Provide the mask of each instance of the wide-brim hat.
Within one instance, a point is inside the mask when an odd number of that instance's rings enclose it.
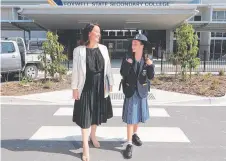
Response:
[[[151,44],[148,40],[148,39],[145,35],[141,34],[136,34],[134,38],[131,40],[138,40],[142,42],[146,45]]]

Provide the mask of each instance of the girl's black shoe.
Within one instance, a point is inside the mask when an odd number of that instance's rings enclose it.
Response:
[[[133,148],[131,144],[128,144],[126,147],[126,148],[123,153],[124,157],[127,159],[131,159],[132,157],[132,152]]]
[[[141,146],[142,145],[142,141],[140,139],[137,134],[134,134],[132,137],[132,143],[137,146]]]

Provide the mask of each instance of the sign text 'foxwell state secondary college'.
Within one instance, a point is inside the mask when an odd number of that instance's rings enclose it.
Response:
[[[99,1],[90,2],[86,2],[82,1],[84,2],[72,1],[67,1],[62,3],[64,4],[62,5],[67,6],[71,6],[88,7],[142,7],[159,6],[169,6],[169,2],[149,2],[151,1],[147,2],[121,2],[123,1],[119,2],[106,2],[102,1],[98,2]]]

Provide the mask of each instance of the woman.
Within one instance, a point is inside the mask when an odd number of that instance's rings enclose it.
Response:
[[[123,78],[122,81],[123,88],[123,92],[125,95],[122,118],[127,125],[127,143],[126,148],[123,153],[125,158],[129,159],[132,158],[132,144],[134,144],[141,147],[142,143],[137,133],[138,127],[138,123],[142,122],[146,122],[149,118],[149,109],[147,99],[148,92],[150,88],[150,81],[154,76],[154,67],[152,63],[151,59],[145,56],[144,52],[144,48],[148,42],[146,36],[138,33],[132,41],[132,51],[131,55],[127,55],[125,59],[122,62],[120,72]]]
[[[96,138],[96,130],[97,126],[107,122],[107,119],[113,118],[113,114],[111,102],[109,95],[111,91],[113,83],[113,78],[111,68],[110,60],[108,50],[106,46],[99,44],[100,36],[100,27],[96,24],[89,24],[84,27],[83,33],[83,37],[85,44],[77,47],[74,49],[73,58],[72,84],[73,93],[73,97],[75,100],[73,114],[73,122],[80,126],[82,130],[83,152],[82,160],[87,161],[89,160],[89,149],[88,140],[89,136],[88,131],[91,126],[90,141],[97,149],[100,145]]]

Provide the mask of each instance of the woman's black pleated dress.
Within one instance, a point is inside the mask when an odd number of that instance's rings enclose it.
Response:
[[[99,49],[100,48],[86,48],[86,79],[84,87],[81,95],[80,100],[75,100],[73,114],[73,122],[74,122],[79,126],[84,129],[88,128],[92,125],[99,125],[102,123],[106,123],[108,118],[109,119],[113,117],[112,105],[111,102],[110,97],[104,98],[104,68],[105,64],[104,63],[104,59]]]

